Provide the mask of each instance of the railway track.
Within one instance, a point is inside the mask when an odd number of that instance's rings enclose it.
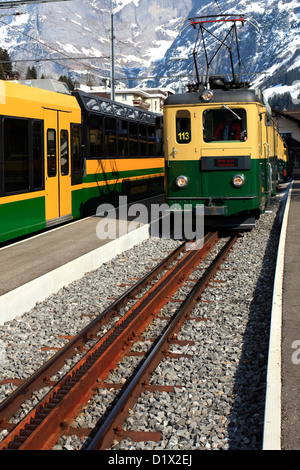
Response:
[[[168,319],[168,324],[160,337],[156,339],[148,352],[144,354],[139,365],[131,376],[124,384],[117,400],[102,423],[99,429],[82,429],[82,434],[89,435],[91,439],[87,449],[108,449],[117,438],[124,439],[125,434],[122,425],[134,403],[148,384],[149,378],[166,353],[171,342],[176,342],[176,336],[185,320],[190,319],[190,313],[232,247],[236,240],[237,236],[231,238],[221,250],[200,279],[190,279],[191,275],[217,243],[219,239],[217,233],[211,233],[206,236],[202,247],[197,246],[188,251],[184,243],[170,254],[145,276],[128,289],[126,293],[116,300],[93,321],[77,336],[72,339],[43,366],[0,404],[0,426],[11,431],[0,444],[0,449],[39,450],[51,449],[62,435],[68,432],[74,420],[98,389],[105,386],[105,381],[124,356],[132,354],[130,350],[133,344],[140,338],[147,327],[169,301],[180,302],[180,307],[173,316]],[[38,404],[17,424],[9,422],[25,400],[31,397],[32,393],[46,385],[51,389]],[[80,350],[83,357],[56,383],[52,378],[65,363],[66,359],[76,355]],[[174,299],[174,294],[187,280],[192,286],[189,295],[184,299]],[[130,438],[157,441],[160,437],[159,433],[150,433],[142,436],[138,433],[130,432]],[[121,317],[116,317],[122,308],[131,300],[137,300]],[[114,320],[114,325],[104,334],[99,335],[101,328]]]

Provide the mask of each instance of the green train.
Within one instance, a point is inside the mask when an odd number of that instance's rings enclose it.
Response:
[[[165,187],[167,202],[171,211],[192,209],[194,212],[197,205],[204,205],[205,225],[238,228],[254,228],[256,219],[265,211],[271,196],[275,194],[277,184],[285,177],[287,152],[283,141],[259,91],[251,89],[245,84],[239,88],[231,86],[223,76],[210,76],[209,81],[209,89],[203,86],[194,91],[168,97],[165,102],[164,110]]]
[[[197,33],[193,54],[196,78],[196,83],[188,85],[187,93],[171,96],[166,99],[164,109],[165,188],[167,201],[171,212],[180,211],[194,211],[200,206],[204,211],[204,223],[209,226],[237,228],[254,228],[256,219],[265,211],[271,197],[275,195],[277,183],[286,180],[288,152],[278,131],[276,123],[272,118],[270,107],[264,103],[262,94],[259,90],[251,89],[249,83],[240,80],[242,63],[239,51],[237,25],[244,25],[247,20],[245,16],[224,14],[195,17],[186,19]],[[230,81],[221,75],[211,74],[212,63],[222,50],[224,60],[224,50],[227,50],[232,77]],[[200,78],[197,61],[201,44],[203,48],[201,68],[206,64],[205,75]],[[215,49],[207,42],[207,38],[214,41]],[[234,69],[238,65],[238,74]]]

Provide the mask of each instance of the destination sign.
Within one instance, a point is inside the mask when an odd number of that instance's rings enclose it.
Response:
[[[214,161],[214,166],[218,168],[224,167],[228,168],[229,167],[237,167],[238,165],[238,159],[236,158],[215,158]]]

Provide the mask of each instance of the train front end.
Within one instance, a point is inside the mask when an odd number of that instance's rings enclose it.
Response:
[[[237,228],[254,228],[255,220],[264,209],[270,194],[272,184],[270,151],[264,143],[266,139],[265,116],[265,109],[261,100],[255,93],[247,89],[231,90],[225,91],[217,89],[194,92],[171,96],[165,101],[164,112],[165,186],[167,202],[171,212],[192,210],[195,214],[197,206],[202,205],[204,210],[205,224],[209,226]]]

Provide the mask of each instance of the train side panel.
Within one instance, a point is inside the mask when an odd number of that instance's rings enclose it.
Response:
[[[52,219],[56,220],[65,215],[71,218],[71,206],[67,194],[70,190],[71,170],[69,153],[67,164],[63,164],[63,159],[65,155],[62,145],[69,151],[71,147],[70,134],[70,128],[71,122],[80,122],[81,116],[80,109],[74,97],[44,90],[36,89],[22,85],[8,82],[1,82],[1,101],[0,105],[1,135],[2,146],[0,152],[1,167],[0,182],[0,242],[27,234],[45,228]],[[64,140],[61,133],[60,128],[65,128]]]
[[[161,138],[161,117],[152,113],[144,112],[83,93],[76,96],[43,90],[14,83],[0,81],[0,137],[2,144],[0,148],[0,243],[19,237],[83,216],[94,214],[99,204],[109,202],[118,205],[119,195],[125,195],[134,200],[163,192],[164,172]]]
[[[86,176],[83,177],[83,183],[77,189],[72,191],[72,200],[73,214],[75,218],[95,213],[100,204],[107,202],[116,206],[118,205],[118,199],[120,195],[125,196],[130,200],[134,200],[148,196],[157,194],[163,192],[164,180],[164,163],[163,157],[158,158],[106,159],[86,159]]]

